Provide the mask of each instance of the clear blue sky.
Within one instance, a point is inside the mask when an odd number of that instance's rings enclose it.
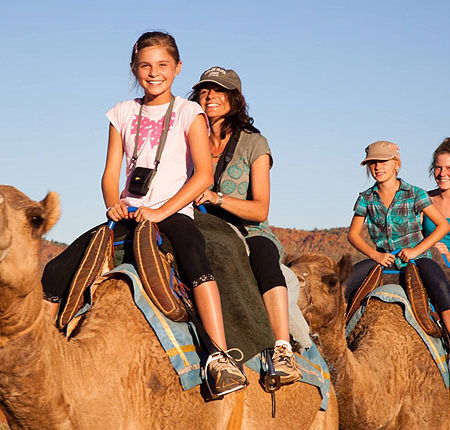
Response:
[[[80,0],[76,2],[52,1],[3,2],[0,8],[0,40],[1,130],[0,183],[13,185],[38,201],[51,189],[60,193],[62,213],[59,223],[47,236],[51,239],[70,242],[87,228],[105,220],[100,181],[105,159],[108,123],[104,113],[117,102],[136,97],[128,66],[132,46],[141,32],[158,29],[170,32],[177,39],[184,67],[173,88],[175,95],[185,96],[205,68],[215,65],[236,69],[243,80],[243,89],[256,125],[268,139],[274,155],[270,223],[275,226],[305,229],[347,226],[351,218],[353,204],[359,192],[371,185],[360,165],[366,144],[385,138],[400,145],[403,164],[400,177],[429,190],[434,185],[427,172],[433,149],[450,133],[450,38],[449,34],[450,2],[443,0],[427,2],[415,0],[365,1],[241,1],[215,2],[197,1],[145,2]]]

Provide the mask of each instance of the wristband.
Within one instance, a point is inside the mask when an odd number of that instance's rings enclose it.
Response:
[[[217,192],[217,195],[219,199],[216,205],[216,206],[220,207],[222,205],[223,201],[224,194],[221,192]]]

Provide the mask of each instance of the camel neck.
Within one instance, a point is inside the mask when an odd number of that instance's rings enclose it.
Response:
[[[43,317],[45,310],[43,305],[41,308],[37,316],[34,321],[24,327],[20,329],[17,329],[17,326],[12,327],[8,327],[8,332],[6,333],[0,334],[0,347],[4,347],[10,342],[18,339],[33,331],[41,321]]]

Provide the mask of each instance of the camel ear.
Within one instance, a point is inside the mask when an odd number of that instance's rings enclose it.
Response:
[[[50,191],[44,199],[40,203],[43,205],[45,212],[44,222],[42,228],[42,234],[43,234],[50,230],[53,226],[58,220],[60,216],[60,210],[59,197],[56,192]]]
[[[343,283],[351,273],[353,266],[352,262],[351,257],[349,254],[345,254],[339,261],[338,263],[339,277],[341,283]]]

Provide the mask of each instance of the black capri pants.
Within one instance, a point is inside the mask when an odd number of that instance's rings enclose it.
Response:
[[[286,287],[286,282],[280,267],[279,259],[280,257],[277,246],[268,238],[261,236],[253,236],[246,239],[250,251],[249,260],[261,294],[263,294],[273,288],[278,286],[282,286]]]
[[[445,274],[441,268],[436,262],[429,258],[420,258],[415,260],[420,276],[429,296],[430,300],[440,313],[450,309],[450,285],[447,280]],[[345,289],[344,293],[347,303],[352,299],[358,288],[373,267],[377,264],[374,260],[366,259],[354,265],[352,273],[345,282]]]
[[[214,280],[205,251],[205,240],[191,218],[183,214],[175,213],[157,224],[160,232],[165,234],[171,242],[173,249],[182,277],[188,285],[195,287],[205,282]],[[42,281],[45,299],[52,302],[59,302],[69,288],[76,271],[81,262],[92,236],[104,223],[89,230],[76,239],[69,247],[56,257],[47,263],[43,272]],[[118,221],[114,229],[116,236],[132,234],[137,224],[132,220]]]

